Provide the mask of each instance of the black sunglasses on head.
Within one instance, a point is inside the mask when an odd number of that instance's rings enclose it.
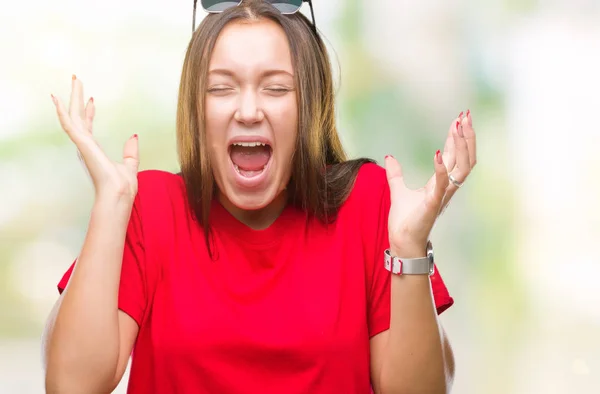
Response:
[[[311,13],[313,29],[316,35],[317,33],[313,9],[312,0],[264,0],[272,5],[283,14],[293,14],[299,11],[303,2],[307,2],[309,4]],[[243,0],[201,0],[201,4],[204,10],[209,13],[220,13],[227,9],[238,6],[242,3]],[[196,6],[198,0],[194,0],[193,21],[193,33],[195,30]]]

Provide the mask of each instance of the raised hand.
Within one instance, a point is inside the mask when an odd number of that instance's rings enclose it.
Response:
[[[60,100],[52,94],[52,99],[56,109],[61,126],[78,149],[78,153],[93,182],[97,198],[106,196],[127,202],[132,204],[137,192],[137,174],[139,165],[138,144],[138,138],[136,133],[128,139],[124,146],[122,163],[110,160],[92,136],[93,120],[95,113],[94,100],[90,99],[85,107],[83,101],[83,83],[73,75],[69,109],[67,110]]]
[[[397,160],[391,156],[386,156],[385,165],[391,195],[391,206],[388,221],[390,244],[393,252],[400,257],[408,258],[421,256],[410,256],[406,254],[423,254],[431,231],[439,215],[465,180],[476,163],[476,141],[470,111],[463,117],[462,113],[451,125],[443,154],[438,150],[435,155],[434,162],[435,173],[423,188],[412,190],[405,185],[401,167]]]

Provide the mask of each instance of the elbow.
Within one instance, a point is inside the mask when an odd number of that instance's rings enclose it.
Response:
[[[56,374],[52,373],[48,373],[46,370],[45,377],[45,393],[50,394],[62,394],[68,392],[66,385],[61,383],[62,379]]]
[[[46,366],[44,379],[45,391],[48,394],[94,393],[111,393],[116,387],[119,381],[114,379],[114,374],[98,373],[99,369],[95,369],[97,373],[90,373],[91,369],[87,369],[83,370],[72,363],[65,360],[55,360],[48,358]]]
[[[58,374],[52,373],[46,373],[45,378],[45,392],[48,394],[60,394],[83,393],[110,393],[117,387],[113,382],[101,381],[94,378],[93,380],[88,378],[82,379],[75,377],[69,376],[65,373]]]
[[[417,387],[416,384],[409,388],[406,384],[398,383],[399,384],[393,383],[387,384],[382,384],[380,391],[376,394],[450,394],[451,390],[451,385],[447,382],[441,383],[434,385],[428,384],[421,386]]]
[[[398,371],[383,370],[380,375],[379,384],[379,389],[375,394],[449,394],[452,389],[454,375],[453,370],[449,365],[442,366],[440,362],[439,368],[435,367],[429,367],[429,372],[416,376],[413,371],[409,373],[398,373]]]
[[[49,394],[94,393],[111,393],[121,380],[116,378],[116,366],[112,367],[113,363],[103,354],[97,354],[83,353],[72,347],[62,347],[54,341],[51,335],[45,335],[42,341],[42,361],[44,372],[44,380],[45,392]]]

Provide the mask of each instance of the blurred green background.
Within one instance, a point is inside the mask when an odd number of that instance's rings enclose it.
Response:
[[[457,372],[454,392],[462,394],[600,393],[600,257],[600,188],[598,184],[600,133],[597,118],[600,108],[600,1],[431,0],[314,0],[317,24],[330,45],[338,86],[338,118],[344,143],[353,157],[366,156],[381,161],[385,154],[394,154],[402,163],[410,186],[421,186],[432,173],[431,157],[442,146],[450,123],[462,110],[471,109],[478,137],[478,165],[432,234],[439,266],[456,304],[441,317],[456,352]],[[0,14],[0,266],[0,393],[42,393],[44,387],[40,359],[40,339],[45,319],[57,297],[56,284],[82,246],[93,197],[92,188],[68,138],[61,132],[49,95],[53,93],[68,103],[71,73],[84,81],[86,97],[93,96],[97,107],[95,135],[110,156],[119,159],[123,142],[134,132],[140,135],[141,167],[176,171],[175,116],[180,69],[191,33],[192,1],[79,1],[33,2],[3,2]],[[125,380],[115,392],[125,393]]]

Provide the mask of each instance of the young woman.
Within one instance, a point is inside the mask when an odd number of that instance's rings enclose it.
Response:
[[[446,393],[454,373],[452,350],[437,315],[454,303],[434,266],[429,236],[436,219],[475,164],[475,138],[469,111],[452,122],[443,155],[438,150],[433,159],[435,173],[424,188],[412,191],[404,185],[400,164],[392,157],[385,157],[385,169],[367,160],[347,160],[335,128],[334,93],[330,63],[324,45],[313,24],[296,11],[301,2],[250,0],[239,3],[207,1],[202,5],[213,13],[204,19],[189,44],[181,78],[177,120],[177,135],[181,174],[139,170],[137,134],[125,143],[122,163],[109,160],[90,134],[95,109],[92,99],[84,107],[81,81],[74,76],[69,110],[53,96],[62,128],[76,145],[94,183],[96,196],[85,241],[79,257],[58,284],[61,295],[50,317],[45,338],[46,384],[47,393],[104,393],[112,391],[123,376],[129,357],[133,353],[128,393],[324,393],[404,393]]]

